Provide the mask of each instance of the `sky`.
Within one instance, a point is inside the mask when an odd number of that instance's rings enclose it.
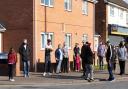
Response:
[[[125,1],[128,5],[128,0],[122,0]]]

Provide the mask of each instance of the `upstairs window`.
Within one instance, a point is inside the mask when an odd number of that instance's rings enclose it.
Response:
[[[82,14],[83,14],[87,15],[88,13],[88,2],[87,1],[83,1],[82,4]]]
[[[128,26],[128,13],[127,11],[126,18],[126,23]]]
[[[41,0],[41,5],[50,6],[48,7],[53,7],[53,1],[55,0]]]
[[[112,6],[110,6],[110,16],[114,17],[114,7]]]
[[[120,14],[119,14],[121,19],[123,19],[123,10],[120,10]]]
[[[71,11],[72,7],[72,0],[64,0],[64,6],[65,10],[70,11]]]

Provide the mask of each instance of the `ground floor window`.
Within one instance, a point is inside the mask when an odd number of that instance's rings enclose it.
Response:
[[[67,45],[68,49],[71,49],[71,34],[67,33],[69,34],[65,34],[65,42]]]
[[[55,46],[53,45],[54,39],[54,33],[43,33],[45,32],[41,33],[41,49],[45,49],[46,43],[47,45],[47,40],[50,39],[51,41],[52,46]]]

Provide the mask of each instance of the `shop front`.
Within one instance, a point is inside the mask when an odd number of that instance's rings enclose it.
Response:
[[[113,24],[109,24],[108,27],[108,31],[109,29],[108,33],[109,31],[108,38],[109,40],[112,44],[117,46],[120,42],[121,41],[126,41],[126,40],[128,36],[128,27],[125,27]]]

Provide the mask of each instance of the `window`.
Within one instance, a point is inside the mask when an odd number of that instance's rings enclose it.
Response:
[[[88,13],[88,2],[87,1],[83,1],[82,6],[82,14],[83,14],[87,15]]]
[[[110,6],[110,16],[112,16],[113,18],[114,14],[114,7],[112,6]]]
[[[128,13],[127,11],[126,18],[126,24],[128,24]]]
[[[71,34],[66,34],[65,37],[65,43],[66,43],[68,48],[71,49]]]
[[[87,42],[88,40],[88,35],[87,34],[83,34],[82,40],[83,42]]]
[[[52,46],[55,46],[53,45],[54,39],[54,34],[52,33],[41,33],[41,49],[45,49],[46,43],[47,45],[47,40],[50,39],[51,41]]]
[[[64,6],[65,10],[70,11],[71,11],[72,7],[72,0],[64,0]]]
[[[46,6],[53,7],[53,0],[41,0],[41,4]]]
[[[123,19],[123,10],[120,10],[120,18]]]

